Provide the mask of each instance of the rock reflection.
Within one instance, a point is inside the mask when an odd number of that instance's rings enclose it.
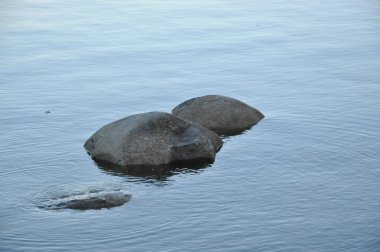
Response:
[[[211,166],[212,164],[208,159],[206,163],[205,160],[201,161],[198,160],[196,161],[176,162],[165,165],[155,166],[128,166],[124,167],[100,161],[95,161],[95,164],[104,172],[111,175],[124,177],[128,178],[128,181],[135,182],[153,183],[154,184],[165,185],[171,176],[180,174],[189,173],[198,173]]]

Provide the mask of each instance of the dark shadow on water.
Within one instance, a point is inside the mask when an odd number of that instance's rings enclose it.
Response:
[[[232,130],[228,131],[224,131],[222,134],[218,134],[221,139],[225,142],[234,137],[246,134],[249,131],[254,129],[254,125],[255,127],[259,122],[255,124],[253,124],[245,128]]]
[[[251,130],[254,126],[258,124],[258,122],[247,127],[238,129],[233,129],[229,130],[223,129],[224,130],[213,129],[213,131],[217,133],[223,140],[228,139],[232,137],[242,135],[246,133]]]
[[[235,136],[243,135],[244,134],[253,128],[254,125],[257,125],[255,124],[253,125],[252,125],[247,128],[231,131],[225,132],[223,134],[219,134],[220,138],[222,138],[222,140],[225,140],[231,138]]]
[[[206,168],[211,166],[214,160],[198,160],[175,162],[170,163],[170,164],[154,166],[145,166],[141,165],[135,166],[128,166],[124,167],[109,163],[103,161],[95,160],[95,164],[104,172],[111,175],[118,176],[127,177],[131,181],[152,183],[168,181],[169,177],[180,174],[189,173],[198,173]]]

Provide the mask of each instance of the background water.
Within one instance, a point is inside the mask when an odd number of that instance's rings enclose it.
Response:
[[[0,8],[0,251],[293,251],[380,251],[380,112],[380,2],[376,0],[303,1],[267,0],[206,1],[136,0],[83,1],[1,0]],[[197,171],[181,171],[160,180],[134,177],[99,169],[81,147],[85,140],[102,125],[135,113],[153,111],[169,111],[184,100],[206,94],[221,94],[239,99],[262,111],[267,117],[246,134],[225,139],[225,144],[213,165]],[[114,209],[81,211],[67,210],[54,211],[37,208],[44,200],[87,190],[118,188],[132,194],[132,201]]]

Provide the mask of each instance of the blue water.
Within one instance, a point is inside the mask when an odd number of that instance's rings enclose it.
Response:
[[[312,251],[379,252],[380,247],[380,2],[375,0],[316,1],[212,0],[203,1],[141,0],[79,1],[1,0],[0,5],[0,231],[0,251]],[[99,168],[81,146],[92,133],[105,124],[132,114],[151,111],[169,111],[184,100],[206,94],[221,94],[239,99],[264,112],[266,118],[244,134],[227,138],[213,165],[199,170],[180,170],[168,177],[159,179],[135,177]],[[65,195],[88,192],[94,190],[122,190],[132,195],[131,201],[118,208],[85,211],[65,210],[53,211],[37,207],[46,201]]]

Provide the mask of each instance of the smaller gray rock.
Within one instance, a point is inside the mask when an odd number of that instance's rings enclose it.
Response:
[[[172,114],[180,118],[197,123],[215,132],[220,135],[233,135],[238,134],[249,128],[265,117],[260,111],[240,101],[233,98],[217,95],[206,95],[208,96],[199,97],[188,100],[180,104],[173,109]]]
[[[78,210],[84,210],[110,208],[120,206],[127,202],[131,199],[131,195],[120,192],[98,192],[94,193],[77,194],[66,196],[61,197],[51,200],[45,204],[38,207],[49,210],[71,209]]]
[[[64,203],[61,207],[78,210],[99,209],[106,208],[110,208],[120,206],[129,201],[131,197],[130,195],[122,194],[109,193],[104,195],[91,197],[83,199],[78,199],[69,201]]]

